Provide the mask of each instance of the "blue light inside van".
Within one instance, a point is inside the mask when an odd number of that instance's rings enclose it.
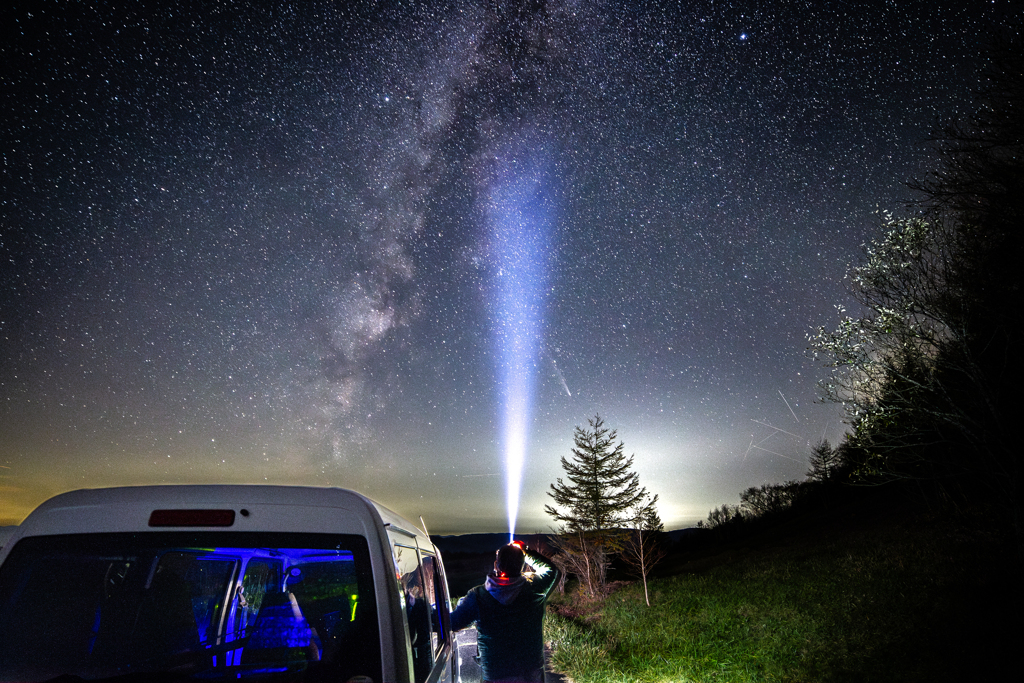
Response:
[[[191,655],[190,662],[205,667],[201,677],[210,679],[243,678],[276,672],[301,672],[327,657],[334,661],[364,660],[367,648],[379,647],[374,611],[359,606],[375,604],[365,538],[303,533],[162,530],[150,533],[119,533],[30,537],[15,546],[0,575],[0,667],[6,675],[10,664],[50,679],[64,673],[92,672],[99,661],[113,672],[144,672],[149,665],[163,666],[164,658]],[[368,629],[349,627],[352,622],[366,624]],[[369,669],[380,671],[370,656]],[[55,579],[74,575],[75,581]]]

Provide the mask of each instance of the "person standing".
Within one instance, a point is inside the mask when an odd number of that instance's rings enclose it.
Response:
[[[544,679],[543,619],[547,598],[560,573],[547,558],[528,551],[525,545],[517,541],[500,548],[496,553],[493,571],[489,573],[484,584],[473,588],[459,602],[451,616],[452,630],[461,630],[475,622],[484,683],[541,683]]]

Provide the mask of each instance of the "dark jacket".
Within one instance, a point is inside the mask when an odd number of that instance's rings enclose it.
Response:
[[[510,581],[489,574],[484,585],[475,587],[461,600],[451,616],[453,630],[459,630],[477,622],[478,643],[484,680],[494,682],[513,679],[525,681],[539,680],[543,669],[543,620],[546,599],[559,576],[559,571],[535,553],[527,553],[527,561],[536,571]]]

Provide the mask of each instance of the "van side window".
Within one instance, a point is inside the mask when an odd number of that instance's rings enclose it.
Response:
[[[431,634],[432,648],[435,654],[444,643],[444,631],[442,625],[442,612],[446,610],[446,606],[442,588],[442,582],[438,574],[438,564],[434,556],[421,551],[421,563],[423,576],[425,580],[425,592],[430,612]]]
[[[263,599],[268,592],[272,592],[282,584],[282,561],[257,558],[249,560],[245,568],[245,572],[239,592],[239,607],[242,636],[247,628],[252,626],[262,604]]]
[[[241,583],[237,588],[234,605],[234,619],[229,625],[225,637],[227,642],[241,641],[251,634],[264,599],[266,595],[274,593],[282,583],[283,565],[282,560],[259,558],[252,558],[246,565]],[[242,649],[227,652],[226,656],[228,665],[241,663]]]
[[[416,548],[395,544],[394,548],[396,564],[404,596],[409,637],[412,649],[415,683],[423,683],[427,678],[431,670],[433,661],[433,650],[430,617],[430,608],[425,587],[424,572],[418,561],[418,554]]]
[[[239,562],[235,559],[203,558],[197,557],[191,563],[185,578],[191,589],[193,612],[198,628],[200,643],[204,646],[211,646],[216,643],[220,629],[220,621],[225,615],[221,613],[230,605],[231,591],[231,581],[234,576]]]

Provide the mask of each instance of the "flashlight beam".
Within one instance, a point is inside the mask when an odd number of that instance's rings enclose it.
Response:
[[[506,474],[506,500],[510,538],[513,538],[519,508],[524,466],[528,447],[529,426],[541,347],[547,263],[551,249],[549,237],[551,231],[549,181],[546,156],[536,150],[545,148],[542,140],[531,140],[528,134],[519,143],[496,157],[502,161],[495,169],[488,192],[487,216],[495,257],[493,310],[496,351],[499,359],[498,380],[502,435]]]

